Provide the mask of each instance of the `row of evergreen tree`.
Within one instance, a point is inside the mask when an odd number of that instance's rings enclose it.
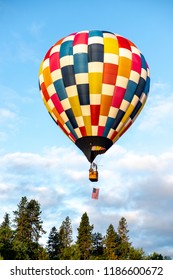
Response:
[[[42,235],[46,233],[43,227],[43,222],[41,219],[41,215],[40,204],[34,199],[28,201],[27,197],[22,197],[20,202],[17,206],[17,210],[13,212],[14,218],[11,223],[9,213],[5,214],[4,219],[0,226],[0,259],[9,260],[96,260],[129,260],[158,259],[170,259],[169,257],[165,257],[160,254],[155,252],[147,256],[142,248],[134,248],[129,240],[128,232],[129,233],[127,222],[124,217],[121,218],[118,225],[117,232],[112,224],[108,226],[105,236],[98,232],[93,233],[94,226],[90,224],[89,218],[86,212],[82,215],[80,223],[77,229],[78,232],[76,242],[73,241],[73,233],[71,219],[67,216],[66,218],[62,223],[59,229],[54,226],[50,231],[46,246],[41,245],[39,241]]]

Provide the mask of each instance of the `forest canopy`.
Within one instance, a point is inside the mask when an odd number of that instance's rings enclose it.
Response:
[[[13,211],[13,217],[12,221],[8,213],[4,213],[4,218],[0,226],[0,259],[3,260],[168,260],[170,257],[154,252],[149,255],[146,254],[142,247],[136,249],[130,241],[128,225],[125,217],[123,217],[119,220],[117,229],[114,228],[113,224],[110,224],[104,234],[98,232],[94,232],[94,225],[90,223],[88,215],[86,212],[82,215],[77,231],[76,240],[73,240],[73,234],[72,221],[68,215],[61,223],[60,227],[53,226],[48,234],[46,245],[44,246],[40,243],[40,239],[46,232],[43,227],[43,222],[41,218],[41,207],[38,201],[32,199],[30,200],[26,197],[22,197],[18,205],[16,210]]]

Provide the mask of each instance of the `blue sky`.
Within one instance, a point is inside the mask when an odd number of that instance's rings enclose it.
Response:
[[[173,27],[173,4],[171,0],[159,1],[148,0],[144,1],[118,1],[114,0],[106,1],[59,1],[55,0],[45,1],[0,0],[0,94],[1,98],[0,111],[0,223],[6,211],[11,214],[11,219],[22,196],[38,200],[41,204],[43,224],[48,234],[52,226],[59,227],[67,215],[71,218],[75,239],[76,231],[83,213],[87,212],[95,231],[104,234],[110,223],[117,229],[119,219],[123,216],[127,219],[131,241],[135,247],[143,247],[146,253],[156,251],[165,255],[173,256],[173,169],[173,81],[172,77],[173,47],[172,31]],[[98,157],[97,163],[99,168],[99,182],[94,184],[88,180],[88,174],[89,164],[82,152],[58,129],[48,114],[42,102],[38,87],[38,74],[40,63],[48,49],[61,38],[71,33],[89,29],[108,30],[126,37],[136,44],[144,55],[149,65],[151,73],[151,87],[149,97],[143,111],[130,129],[123,136],[105,155]],[[100,187],[100,196],[98,201],[90,199],[93,186]],[[45,236],[42,242],[47,241]]]

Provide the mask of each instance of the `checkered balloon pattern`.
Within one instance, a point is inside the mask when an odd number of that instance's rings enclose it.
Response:
[[[48,111],[56,123],[71,140],[77,144],[80,139],[85,139],[89,137],[93,139],[109,139],[109,147],[103,145],[93,141],[90,149],[95,150],[106,151],[110,146],[118,140],[121,136],[132,124],[142,109],[146,101],[150,86],[149,67],[144,57],[136,46],[129,40],[119,35],[106,31],[93,30],[74,33],[60,40],[50,48],[42,62],[40,67],[39,82],[41,94],[45,105]]]

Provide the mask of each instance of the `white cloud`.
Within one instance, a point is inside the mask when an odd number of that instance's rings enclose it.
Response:
[[[140,130],[151,130],[156,129],[160,131],[162,133],[163,130],[168,126],[173,125],[173,95],[171,90],[168,84],[160,83],[154,83],[151,87],[151,88],[148,100],[145,106],[145,112],[141,121],[139,125]]]
[[[160,81],[161,82],[155,82],[152,84],[151,85],[151,90],[150,88],[151,92],[158,93],[160,94],[165,92],[166,91],[170,91],[170,86],[167,84]]]
[[[10,121],[15,119],[16,118],[16,114],[10,110],[5,108],[0,108],[0,121],[1,123],[5,121]]]

